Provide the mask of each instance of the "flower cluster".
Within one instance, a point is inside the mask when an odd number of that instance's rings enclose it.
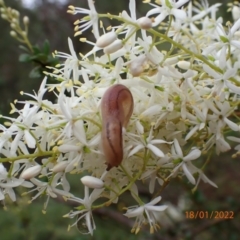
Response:
[[[8,121],[1,126],[0,145],[0,201],[7,195],[15,202],[14,188],[20,186],[31,188],[30,192],[36,192],[32,200],[43,194],[47,195],[46,208],[48,199],[63,196],[66,200],[78,202],[80,207],[64,216],[72,218],[76,216],[78,220],[72,225],[82,225],[91,235],[96,226],[93,219],[92,210],[117,202],[120,196],[126,191],[130,191],[138,206],[129,208],[125,215],[130,218],[136,216],[136,222],[132,231],[138,232],[143,223],[149,223],[151,233],[158,228],[157,214],[168,207],[156,205],[162,197],[154,195],[152,202],[143,203],[136,182],[143,180],[149,187],[149,193],[154,194],[155,186],[163,189],[173,177],[182,176],[195,187],[202,181],[217,187],[203,172],[212,152],[219,154],[230,149],[230,141],[240,142],[233,132],[240,132],[238,112],[240,88],[240,43],[239,38],[240,30],[239,6],[230,6],[234,17],[234,23],[225,27],[222,18],[216,18],[219,4],[209,6],[205,0],[195,5],[187,0],[161,0],[154,4],[147,0],[150,9],[145,16],[137,18],[135,0],[129,0],[129,12],[123,11],[120,15],[100,14],[96,11],[93,0],[88,0],[89,9],[70,6],[68,12],[72,14],[83,14],[83,18],[75,22],[76,36],[82,35],[86,29],[92,29],[96,41],[92,42],[80,37],[81,42],[92,45],[92,50],[84,55],[75,53],[71,38],[68,39],[70,54],[55,52],[54,54],[63,60],[58,66],[49,69],[38,92],[33,95],[25,93],[31,100],[18,103],[24,106],[19,110],[13,103],[11,112],[17,114],[17,118],[3,117]],[[102,97],[108,88],[115,84],[121,84],[128,88],[133,96],[134,106],[132,115],[126,128],[122,130],[123,160],[120,166],[107,169],[106,158],[102,149],[102,115],[100,106]],[[82,182],[85,186],[85,195],[83,199],[73,195],[68,180],[68,174],[87,173],[91,176],[82,177]],[[108,33],[99,20],[103,18],[118,20],[120,25],[110,27]],[[45,91],[54,92],[57,101],[53,102],[43,98]],[[56,78],[56,83],[47,84],[47,75]],[[102,203],[94,206],[94,201],[101,198]],[[8,170],[4,165],[5,161],[10,163]],[[235,157],[240,152],[237,145]],[[88,189],[93,189],[90,195]]]

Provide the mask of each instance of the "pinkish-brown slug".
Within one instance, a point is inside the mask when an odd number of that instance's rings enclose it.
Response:
[[[102,135],[101,133],[103,151],[105,156],[108,167],[107,170],[109,170],[115,166],[119,166],[122,161],[123,157],[123,144],[122,129],[126,128],[133,111],[133,98],[131,93],[129,89],[123,85],[117,84],[110,87],[105,93],[101,101],[102,125]]]

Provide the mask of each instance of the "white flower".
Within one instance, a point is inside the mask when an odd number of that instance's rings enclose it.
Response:
[[[53,77],[54,83],[47,83],[45,77],[37,94],[23,93],[32,98],[28,101],[20,101],[18,105],[11,104],[11,112],[18,116],[4,118],[8,120],[0,128],[0,200],[4,200],[7,194],[14,202],[16,198],[14,191],[14,187],[34,187],[28,192],[36,192],[31,201],[45,194],[44,212],[50,198],[61,196],[66,200],[72,200],[80,205],[65,216],[78,218],[72,226],[77,225],[82,232],[92,234],[96,228],[91,211],[101,206],[117,203],[122,194],[129,190],[140,206],[127,209],[126,217],[136,217],[136,222],[133,230],[137,233],[144,222],[149,222],[151,233],[158,228],[157,220],[166,206],[155,206],[162,199],[158,197],[148,203],[141,203],[137,181],[141,180],[148,188],[150,195],[154,192],[156,184],[162,185],[176,176],[185,176],[195,189],[201,181],[217,187],[203,172],[192,163],[203,153],[214,150],[218,153],[229,150],[232,146],[225,140],[230,129],[236,132],[236,137],[240,130],[240,121],[236,113],[239,105],[240,85],[239,71],[240,67],[240,20],[235,19],[235,23],[227,29],[221,17],[217,18],[217,11],[220,4],[209,6],[206,0],[184,6],[189,0],[155,0],[156,4],[150,3],[152,9],[144,16],[137,17],[135,0],[129,0],[129,13],[122,11],[121,15],[105,14],[98,14],[95,9],[93,0],[88,0],[89,9],[70,7],[69,12],[73,14],[79,13],[84,15],[82,19],[75,22],[75,37],[91,27],[96,38],[93,42],[80,37],[81,44],[88,44],[93,49],[84,55],[75,51],[71,39],[68,37],[69,53],[55,52],[55,56],[60,57],[63,61],[45,74]],[[100,106],[104,92],[113,84],[122,84],[131,91],[134,102],[134,109],[127,128],[122,130],[123,164],[106,172],[106,161],[102,153],[101,134],[103,121]],[[111,95],[107,100],[110,113],[117,111],[121,117],[118,126],[121,130],[122,121],[129,116],[125,107],[124,92],[117,92],[115,96]],[[76,175],[82,173],[89,173],[81,179],[85,189],[85,196],[81,199],[70,193],[71,183],[67,180],[70,174]],[[47,90],[56,100],[43,99],[44,94]],[[102,197],[108,198],[99,205],[93,205],[94,201]],[[98,18],[105,18],[100,24],[103,35],[99,37]],[[102,22],[109,22],[109,27],[106,32]],[[107,114],[106,124],[112,121],[111,114]],[[121,22],[118,26],[111,26],[112,20]],[[228,139],[240,143],[239,138],[229,137]],[[239,9],[234,8],[235,18],[239,15]],[[159,31],[151,29],[153,25],[159,27]],[[240,150],[239,144],[236,148],[238,156]],[[1,162],[6,162],[7,170]],[[29,178],[31,183],[24,180]]]
[[[174,139],[174,143],[172,147],[172,151],[173,163],[177,164],[177,166],[173,169],[171,174],[167,177],[170,178],[171,176],[175,176],[179,171],[181,167],[183,171],[183,172],[190,182],[195,185],[196,183],[194,176],[193,178],[193,173],[190,168],[192,165],[191,161],[197,159],[201,156],[201,152],[200,150],[196,148],[191,150],[186,156],[183,156],[183,153],[181,148],[177,139]]]
[[[143,224],[148,223],[150,226],[150,233],[152,233],[159,228],[159,227],[156,222],[157,222],[157,217],[156,219],[155,214],[157,214],[161,211],[163,211],[168,207],[165,205],[159,206],[155,206],[161,199],[161,197],[159,196],[148,203],[138,207],[133,207],[128,209],[126,213],[124,215],[128,217],[129,218],[136,217],[136,220],[132,230],[133,232],[138,233],[142,225]]]
[[[33,196],[29,202],[30,203],[40,196],[43,195],[47,195],[47,198],[44,204],[43,212],[45,213],[47,208],[50,197],[52,198],[56,198],[58,195],[68,198],[74,196],[70,193],[69,192],[70,188],[67,181],[65,177],[66,176],[61,173],[57,173],[52,179],[50,183],[48,182],[41,181],[35,178],[31,178],[30,180],[35,186],[35,188],[34,188],[29,191],[24,193],[24,195],[25,195],[31,192],[38,191],[38,193],[34,196]],[[56,187],[59,185],[62,185],[63,189],[63,190]]]
[[[211,132],[216,134],[216,139],[220,139],[222,136],[222,130],[226,124],[228,127],[234,131],[239,131],[239,125],[228,119],[228,118],[234,110],[234,107],[231,107],[228,101],[223,101],[223,102],[215,100],[210,99],[205,101],[207,106],[212,112],[211,116],[209,113],[208,117],[210,124],[210,130]]]
[[[236,31],[240,28],[240,18],[239,20],[235,22],[233,26],[229,29],[228,33],[226,33],[225,29],[221,23],[217,23],[217,25],[215,33],[213,37],[214,42],[206,47],[203,51],[202,54],[206,56],[207,56],[214,51],[218,52],[217,53],[218,58],[219,62],[219,66],[221,69],[226,67],[227,58],[227,54],[226,53],[228,48],[236,49],[240,49],[240,43],[237,36],[236,38],[235,35]]]
[[[13,176],[8,176],[8,173],[6,169],[3,165],[4,164],[0,163],[0,201],[5,199],[5,195],[8,195],[12,201],[16,201],[16,196],[14,190],[12,189],[16,187],[23,186],[29,188],[33,186],[31,183],[24,181],[24,179],[19,179]],[[13,173],[14,175],[14,170]]]
[[[125,34],[125,38],[128,39],[129,37],[128,44],[125,45],[126,49],[131,49],[129,48],[134,47],[136,38],[136,32],[137,28],[136,25],[140,27],[141,29],[141,33],[144,34],[146,29],[148,29],[152,27],[152,22],[149,18],[145,17],[142,17],[138,19],[136,17],[136,1],[134,0],[129,0],[129,4],[130,16],[129,15],[125,10],[122,12],[121,17],[128,22],[132,23],[130,24],[126,24],[123,31],[122,30],[121,34]]]
[[[194,114],[192,114],[189,112],[186,113],[187,119],[188,119],[190,123],[194,125],[191,129],[187,134],[185,138],[185,140],[187,140],[191,138],[196,132],[202,130],[206,125],[207,118],[208,114],[208,109],[206,104],[204,103],[199,106],[200,107],[192,105],[193,111],[194,109]]]
[[[179,8],[183,5],[189,1],[190,0],[181,0],[177,1],[173,0],[162,0],[161,2],[161,6],[155,5],[157,4],[149,3],[149,4],[155,8],[148,11],[146,16],[149,16],[155,14],[159,14],[155,19],[153,26],[157,26],[158,25],[169,15],[175,15],[173,16],[177,19],[183,20],[186,19],[186,12],[183,10],[177,9]]]
[[[93,0],[88,0],[89,11],[88,9],[73,7],[75,6],[69,6],[69,8],[68,12],[72,14],[78,14],[76,13],[85,14],[89,16],[84,18],[83,18],[79,21],[78,21],[74,24],[79,24],[79,28],[78,26],[77,29],[80,29],[79,35],[80,34],[92,26],[94,35],[97,40],[99,38],[98,19],[98,15],[95,8]],[[75,29],[76,31],[76,28]]]
[[[205,80],[206,84],[210,84],[209,83],[213,85],[212,92],[213,95],[218,95],[220,96],[224,93],[222,93],[226,87],[234,93],[239,94],[240,94],[240,87],[237,86],[229,79],[237,76],[237,73],[239,68],[240,62],[236,62],[233,67],[228,67],[222,74],[215,71],[208,66],[204,65],[203,64],[204,71],[206,71],[209,75],[213,77],[213,79]]]
[[[53,77],[59,77],[60,74],[64,80],[65,84],[65,87],[69,85],[70,87],[71,85],[71,81],[78,81],[79,77],[79,68],[78,70],[79,62],[80,62],[74,49],[72,41],[69,37],[68,40],[68,44],[70,52],[70,54],[65,53],[56,51],[54,52],[54,56],[57,57],[64,59],[65,59],[64,63],[59,64],[58,63],[57,68],[51,67],[48,68],[53,70],[53,73],[45,73]],[[56,86],[57,88],[58,84],[51,84],[52,88],[55,86]],[[70,90],[69,86],[68,88],[68,92]]]
[[[154,145],[159,144],[169,144],[171,143],[161,139],[153,139],[152,133],[153,131],[153,127],[150,132],[148,137],[147,138],[143,138],[139,141],[135,143],[137,145],[129,152],[128,157],[129,157],[135,154],[139,151],[144,148],[147,148],[152,152],[158,157],[164,157],[164,155],[163,151],[159,148]]]
[[[70,227],[76,226],[77,225],[79,229],[79,231],[82,231],[82,229],[87,228],[88,232],[81,232],[84,233],[89,233],[93,236],[93,231],[94,229],[95,231],[96,227],[92,214],[92,212],[91,208],[94,201],[99,198],[104,189],[105,188],[99,189],[94,189],[91,194],[90,196],[89,193],[89,189],[86,185],[85,188],[85,192],[84,199],[73,197],[72,197],[68,199],[81,204],[77,209],[76,211],[72,211],[64,216],[65,217],[72,218],[77,217],[77,219],[74,224],[73,223]]]

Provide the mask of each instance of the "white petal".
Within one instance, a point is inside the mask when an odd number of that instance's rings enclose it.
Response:
[[[7,174],[6,168],[4,167],[2,163],[0,163],[0,174],[3,175]]]
[[[207,177],[205,174],[201,173],[200,174],[200,175],[202,179],[205,183],[208,183],[214,187],[218,188],[218,186],[208,178]]]
[[[228,81],[225,81],[226,86],[235,93],[238,94],[240,94],[240,87],[238,87],[230,82],[231,81],[226,80]]]
[[[4,188],[11,188],[20,186],[24,181],[24,179],[19,179],[13,178],[9,181],[8,179],[7,183],[0,183],[0,186]]]
[[[66,178],[66,174],[63,174],[62,179],[61,177],[62,186],[64,190],[64,191],[69,192],[70,190],[70,183],[68,182]]]
[[[155,198],[145,205],[154,205],[158,203],[161,199],[163,197],[159,196]]]
[[[183,172],[184,170],[185,175],[191,183],[195,185],[196,182],[194,178],[190,172],[187,168],[186,164],[183,164],[182,166]]]
[[[12,188],[8,188],[10,189],[7,189],[7,192],[10,198],[13,202],[16,201],[16,196],[14,190]]]
[[[32,188],[34,186],[31,182],[25,181],[20,185],[27,188]]]
[[[79,151],[80,149],[80,147],[78,146],[68,144],[64,144],[60,146],[59,145],[58,150],[61,152],[66,153],[72,151]]]
[[[135,0],[130,0],[129,3],[129,9],[131,14],[131,18],[134,20],[136,20],[136,4]]]
[[[194,160],[200,157],[201,155],[201,151],[199,149],[195,149],[193,150],[187,155],[182,159],[185,161],[189,161]]]
[[[80,120],[76,121],[73,125],[73,133],[76,138],[82,143],[85,145],[87,144],[86,137],[86,135],[83,122],[82,120]]]
[[[185,4],[186,3],[190,1],[188,0],[180,0],[176,2],[175,7],[178,8]]]
[[[2,199],[3,201],[5,197],[1,189],[0,190],[0,202]]]
[[[161,12],[160,8],[154,8],[150,10],[149,10],[146,15],[147,16],[148,16],[159,13]]]
[[[72,40],[70,40],[72,39],[68,37],[68,44],[70,52],[73,57],[77,59],[77,56],[74,49]]]
[[[171,12],[175,17],[177,19],[183,20],[186,19],[187,15],[186,17],[186,12],[184,10],[176,9],[172,9]]]
[[[240,42],[236,40],[232,40],[231,43],[231,45],[235,46],[236,48],[240,48]]]
[[[234,24],[230,30],[230,34],[233,35],[235,31],[236,32],[240,27],[240,19],[238,19]]]
[[[168,142],[164,140],[159,139],[156,139],[149,141],[153,144],[163,144],[161,143],[170,144],[174,143],[172,142]]]
[[[143,148],[145,147],[142,145],[138,145],[135,147],[129,152],[128,157],[132,156],[133,155]]]
[[[163,12],[160,14],[154,19],[153,26],[154,27],[158,25],[165,19],[168,14],[165,12]]]
[[[231,136],[229,136],[226,138],[232,141],[234,141],[240,143],[240,138],[235,137]]]
[[[165,156],[163,152],[157,147],[151,144],[148,144],[147,147],[148,148],[156,155],[159,157],[164,157]]]
[[[177,139],[175,137],[174,142],[174,146],[176,153],[179,157],[183,158],[183,155],[182,150]]]
[[[143,134],[144,132],[144,128],[142,124],[141,124],[139,120],[137,120],[136,125],[137,130],[139,134]]]
[[[199,129],[199,126],[197,125],[193,127],[190,131],[190,133],[189,131],[185,138],[185,140],[189,140],[187,139],[191,138],[191,136],[193,136],[195,132]]]
[[[234,131],[239,131],[240,129],[238,125],[228,119],[229,118],[224,117],[224,122]]]
[[[135,217],[136,217],[143,214],[144,209],[143,205],[142,207],[139,207],[132,210],[133,209],[130,209],[126,212],[128,213],[122,214],[124,215],[128,217],[128,218]]]
[[[150,211],[163,211],[169,206],[163,205],[159,206],[147,206],[146,209]]]
[[[27,144],[29,148],[35,148],[36,142],[36,141],[33,137],[28,130],[24,130],[24,136]]]

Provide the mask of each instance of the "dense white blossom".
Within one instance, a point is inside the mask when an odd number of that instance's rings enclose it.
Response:
[[[62,62],[55,67],[50,67],[46,74],[57,81],[49,83],[44,78],[37,94],[22,93],[29,97],[29,101],[21,101],[18,109],[13,103],[11,113],[16,113],[17,117],[2,116],[6,121],[5,126],[0,124],[0,200],[4,200],[7,194],[13,202],[17,199],[13,188],[20,186],[30,188],[25,194],[35,192],[32,201],[42,195],[46,195],[47,200],[44,204],[44,212],[50,198],[61,196],[66,200],[73,201],[80,205],[65,216],[77,219],[71,226],[76,226],[91,234],[96,227],[91,210],[117,203],[123,193],[130,191],[138,207],[129,207],[124,216],[137,218],[133,230],[138,233],[143,223],[149,223],[151,232],[158,229],[157,214],[166,209],[167,205],[160,206],[156,205],[162,198],[156,195],[150,203],[143,203],[136,183],[143,180],[148,187],[150,195],[155,193],[156,183],[164,188],[165,183],[178,176],[189,182],[196,188],[201,181],[217,187],[204,173],[201,159],[207,159],[207,153],[214,152],[218,154],[231,149],[229,141],[237,142],[235,158],[240,152],[240,139],[232,134],[239,133],[239,119],[235,113],[238,109],[240,89],[240,47],[239,34],[240,20],[236,19],[239,15],[239,7],[231,6],[234,22],[231,27],[225,27],[222,18],[216,18],[219,4],[209,6],[205,0],[195,5],[187,0],[164,0],[148,4],[151,8],[146,15],[136,19],[136,0],[129,0],[129,14],[124,9],[120,15],[98,14],[95,8],[93,0],[88,0],[89,9],[70,6],[68,12],[72,14],[84,14],[83,18],[75,22],[76,36],[90,28],[96,38],[96,42],[84,41],[93,48],[84,55],[75,52],[72,40],[68,38],[70,54],[59,52],[54,53]],[[121,84],[128,88],[133,98],[133,112],[127,126],[118,130],[121,135],[123,158],[120,166],[109,169],[106,162],[101,134],[103,127],[101,104],[102,98],[107,89],[115,84]],[[71,192],[71,186],[68,180],[69,174],[81,174],[88,174],[80,180],[85,190],[84,197],[74,196]],[[118,26],[113,26],[111,32],[105,32],[104,27],[100,29],[98,22],[102,17],[119,21]],[[52,102],[43,97],[47,91],[52,92],[57,99]],[[118,102],[115,107],[109,107],[113,115],[119,110]],[[103,202],[98,205],[94,205],[99,198]],[[113,120],[110,113],[108,124]],[[9,161],[8,168],[3,165]],[[111,146],[116,146],[114,141]],[[89,188],[93,188],[91,194]]]

